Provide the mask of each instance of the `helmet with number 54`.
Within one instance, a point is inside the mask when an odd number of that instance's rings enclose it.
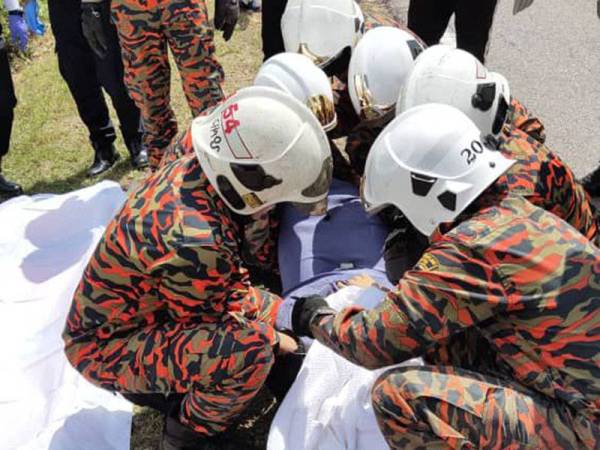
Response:
[[[196,118],[192,124],[192,138],[194,150],[211,184],[229,207],[239,214],[250,215],[277,203],[292,202],[306,206],[319,205],[326,201],[332,174],[332,159],[327,138],[318,120],[308,108],[292,96],[273,88],[255,86],[242,89],[214,109],[209,115]]]
[[[374,143],[367,159],[361,194],[367,210],[374,210],[389,205],[397,207],[419,231],[428,236],[442,223],[451,222],[473,202],[476,198],[514,163],[488,144],[475,124],[462,112],[451,106],[439,104],[425,104],[411,109],[397,117],[385,128]]]

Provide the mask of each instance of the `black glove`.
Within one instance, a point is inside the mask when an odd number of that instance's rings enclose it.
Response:
[[[239,16],[239,0],[215,0],[215,14],[214,23],[217,30],[223,31],[223,37],[225,41],[228,41],[232,35]]]
[[[393,284],[397,284],[405,272],[414,266],[428,247],[428,239],[417,230],[406,219],[396,218],[396,225],[386,239],[384,246],[384,257],[386,273],[388,280]]]
[[[104,8],[102,4],[98,3],[92,3],[82,2],[82,31],[90,47],[100,59],[104,59],[108,52],[108,47],[107,40],[104,29],[103,22],[109,20],[108,16],[109,12],[108,8]]]
[[[335,312],[327,303],[323,298],[317,295],[313,295],[308,297],[302,297],[296,298],[292,313],[292,331],[298,336],[307,336],[312,338],[314,337],[310,328],[310,326],[315,318],[320,315],[335,314]]]

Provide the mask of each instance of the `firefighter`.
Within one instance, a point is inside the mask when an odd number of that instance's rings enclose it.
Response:
[[[99,0],[95,12],[107,22],[111,14],[117,29],[122,51],[122,58],[125,69],[125,82],[133,99],[141,111],[145,130],[144,142],[147,146],[151,170],[157,168],[166,148],[177,134],[177,122],[170,105],[170,68],[168,54],[170,48],[181,76],[184,92],[193,117],[201,115],[206,109],[219,103],[223,98],[222,84],[224,75],[222,67],[216,59],[212,27],[209,23],[206,0],[183,0],[171,1],[161,0],[149,2],[137,0]],[[239,0],[216,0],[215,5],[215,28],[223,31],[224,40],[230,39],[239,15]],[[88,29],[87,33],[95,51],[102,53],[102,38],[95,29]]]
[[[464,51],[444,46],[436,46],[428,49],[417,59],[414,69],[407,81],[397,107],[398,114],[418,105],[430,102],[448,104],[456,107],[473,120],[482,131],[499,139],[501,151],[508,157],[518,161],[506,175],[508,186],[512,192],[523,196],[535,205],[553,213],[570,224],[595,243],[599,239],[594,210],[584,189],[577,181],[571,169],[553,152],[544,145],[545,137],[544,128],[540,121],[532,116],[523,105],[510,95],[509,83],[502,75],[487,70],[475,57]]]
[[[372,401],[379,426],[390,448],[598,448],[600,441],[600,317],[598,309],[600,294],[600,251],[573,227],[548,212],[509,192],[501,176],[513,165],[469,118],[452,106],[431,103],[411,108],[391,122],[375,143],[367,161],[362,198],[369,211],[393,203],[420,232],[430,237],[430,245],[414,268],[408,271],[375,309],[366,310],[353,306],[336,313],[318,296],[287,300],[281,307],[275,325],[280,329],[292,329],[296,334],[311,336],[352,362],[368,368],[385,367],[420,355],[428,357],[426,366],[392,368],[381,375],[372,387]],[[474,345],[456,348],[454,337],[475,336]],[[447,351],[463,356],[448,365]]]
[[[292,202],[303,208],[326,201],[331,175],[331,158],[327,139],[314,115],[293,97],[270,88],[252,87],[240,90],[207,115],[194,120],[190,129],[194,152],[168,162],[131,193],[122,210],[108,226],[77,288],[64,332],[67,359],[89,381],[102,388],[121,393],[135,402],[161,409],[167,416],[162,445],[165,449],[211,448],[224,442],[222,434],[262,387],[279,352],[293,352],[296,343],[272,327],[281,301],[277,295],[251,285],[239,246],[245,223],[280,202]]]

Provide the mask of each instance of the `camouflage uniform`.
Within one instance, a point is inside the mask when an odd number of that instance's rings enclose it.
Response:
[[[532,117],[526,109],[517,101],[513,99],[509,114],[508,125],[504,128],[501,140],[500,150],[508,157],[517,161],[503,177],[511,192],[523,196],[533,204],[553,213],[570,224],[590,240],[596,242],[598,232],[594,209],[584,188],[579,184],[570,168],[555,154],[543,145],[545,138],[544,127],[538,119]]]
[[[125,70],[125,80],[131,96],[141,110],[145,127],[145,138],[151,166],[154,170],[158,165],[165,149],[177,133],[177,123],[170,105],[170,71],[167,48],[171,49],[179,71],[187,101],[194,117],[207,108],[221,101],[223,97],[221,86],[223,79],[223,70],[214,55],[213,31],[208,21],[206,0],[112,0],[112,14],[118,30]]]
[[[517,99],[513,98],[507,114],[507,118],[503,130],[503,135],[510,135],[512,129],[518,129],[530,136],[541,144],[545,144],[546,139],[545,128],[541,121],[530,113]]]
[[[273,326],[280,301],[279,297],[251,286],[247,272],[240,259],[240,227],[207,179],[194,154],[188,154],[164,166],[146,180],[143,186],[132,192],[123,208],[109,225],[90,262],[76,291],[64,334],[66,355],[73,366],[94,384],[108,390],[135,394],[139,393],[186,394],[179,410],[179,421],[196,431],[210,435],[223,431],[260,389],[272,365],[278,340]]]
[[[256,215],[250,219],[246,216],[237,216],[239,222],[244,222],[243,231],[240,246],[241,257],[245,267],[249,270],[251,279],[255,283],[269,285],[269,290],[276,284],[280,284],[278,261],[276,244],[278,239],[279,220],[276,208]],[[185,132],[180,134],[167,148],[160,163],[160,167],[167,165],[174,161],[187,155],[195,155],[190,127]],[[268,272],[272,276],[267,276]],[[272,282],[276,279],[276,283]]]
[[[405,273],[394,291],[389,292],[379,307],[365,312],[357,307],[348,308],[335,315],[321,316],[312,326],[312,332],[318,340],[353,362],[369,368],[383,367],[427,353],[432,366],[392,369],[384,373],[373,386],[372,396],[377,419],[388,443],[394,448],[441,448],[445,446],[475,448],[597,448],[600,444],[600,289],[600,251],[568,224],[518,196],[513,196],[493,187],[455,223],[435,232],[431,238],[431,245],[413,269]],[[478,336],[480,354],[463,364],[460,359],[454,368],[445,367],[443,350],[450,340],[464,331]]]

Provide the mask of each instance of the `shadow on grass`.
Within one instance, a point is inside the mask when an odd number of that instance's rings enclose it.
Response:
[[[26,195],[31,195],[41,193],[61,194],[85,187],[99,182],[105,180],[112,180],[119,182],[124,176],[133,171],[130,161],[128,157],[124,158],[121,156],[120,160],[111,169],[99,176],[93,178],[87,177],[87,167],[65,178],[52,180],[41,180],[35,183],[31,188],[27,189]]]

